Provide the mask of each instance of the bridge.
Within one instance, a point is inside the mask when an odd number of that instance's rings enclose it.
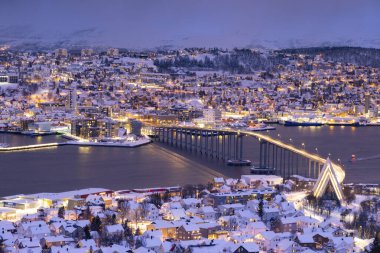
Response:
[[[294,174],[301,175],[311,178],[318,178],[326,160],[318,155],[309,152],[304,149],[296,147],[273,138],[267,135],[256,132],[227,129],[207,129],[191,127],[167,126],[153,127],[155,140],[190,152],[199,153],[204,156],[225,161],[230,160],[243,160],[243,141],[245,137],[252,137],[258,140],[260,146],[258,171],[269,172],[275,170],[277,174],[287,178]],[[333,165],[337,172],[338,181],[342,182],[345,176],[345,172],[341,166],[334,163]]]

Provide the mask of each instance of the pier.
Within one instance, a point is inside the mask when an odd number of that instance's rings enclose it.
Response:
[[[65,143],[47,143],[43,144],[39,144],[29,145],[10,147],[6,147],[0,148],[0,152],[6,152],[19,151],[23,151],[37,149],[50,148],[54,148],[63,145],[65,145]]]
[[[83,139],[80,140],[82,141],[76,140],[59,143],[48,143],[42,144],[26,145],[22,146],[6,147],[0,148],[0,152],[6,152],[23,151],[39,149],[54,148],[61,146],[69,145],[76,146],[84,146],[107,147],[115,147],[128,148],[132,148],[144,145],[151,143],[151,139],[146,138],[131,142],[120,143],[114,142],[116,143],[110,142],[97,142],[83,141]]]

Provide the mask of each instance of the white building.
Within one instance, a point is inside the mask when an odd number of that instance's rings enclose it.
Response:
[[[262,181],[260,182],[270,185],[268,186],[273,186],[282,184],[283,182],[283,178],[279,176],[273,175],[242,175],[241,178],[243,180],[249,185],[251,186],[255,184],[259,181]]]
[[[220,110],[216,109],[204,109],[203,111],[204,123],[208,124],[212,124],[216,123],[221,122],[222,116],[222,114]]]

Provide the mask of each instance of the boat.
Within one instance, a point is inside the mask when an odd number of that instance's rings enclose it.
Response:
[[[356,155],[354,154],[352,154],[351,159],[351,161],[356,161]]]
[[[312,121],[297,121],[285,120],[284,122],[284,126],[322,126],[323,124],[324,123]]]
[[[327,121],[327,125],[334,126],[360,126],[360,122],[356,119],[352,118],[336,117],[332,118]]]
[[[252,162],[250,160],[246,159],[247,160],[241,160],[231,159],[227,161],[227,165],[234,166],[250,166]]]
[[[250,169],[251,174],[264,175],[274,175],[276,171],[276,169],[274,168],[261,168],[253,166]]]
[[[56,135],[58,133],[54,132],[48,131],[50,132],[38,131],[28,130],[26,131],[22,131],[21,134],[33,137],[42,136],[52,135]]]
[[[266,119],[268,120],[264,120],[263,123],[268,124],[279,124],[279,120],[277,119]]]
[[[248,131],[260,131],[275,130],[276,128],[272,126],[269,126],[263,123],[259,124],[257,124],[251,125],[245,129]]]

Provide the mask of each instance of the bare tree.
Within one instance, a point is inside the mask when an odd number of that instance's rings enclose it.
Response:
[[[128,201],[122,200],[124,201],[119,201],[118,206],[118,217],[121,221],[121,224],[125,224],[124,223],[129,214],[131,209]]]
[[[236,229],[238,224],[236,217],[233,217],[233,216],[229,218],[227,225],[228,225],[228,229],[231,231]]]
[[[141,215],[142,217],[141,212],[142,214],[141,206],[138,207],[133,209],[131,209],[130,214],[131,219],[135,222],[136,228],[137,228],[138,221],[142,220],[141,219]]]
[[[141,211],[141,216],[142,218],[146,218],[149,214],[150,208],[150,203],[146,201],[145,201],[141,203],[139,207],[140,207]]]

